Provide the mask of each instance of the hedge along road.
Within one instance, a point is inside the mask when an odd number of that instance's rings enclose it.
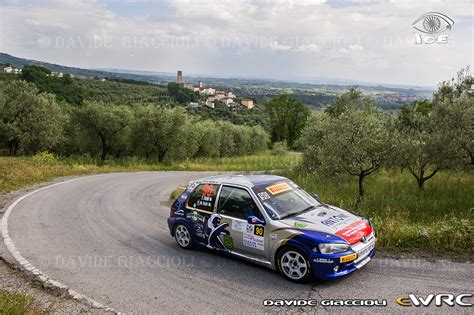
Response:
[[[314,282],[303,285],[289,282],[276,272],[235,258],[219,255],[208,250],[187,251],[179,248],[169,233],[166,220],[170,211],[166,201],[173,190],[189,180],[209,175],[209,173],[187,172],[142,172],[138,173],[119,173],[85,177],[43,189],[23,199],[13,208],[8,221],[10,236],[17,249],[29,262],[51,278],[90,298],[121,312],[218,312],[235,313],[273,311],[351,312],[370,311],[366,308],[326,306],[304,307],[270,307],[262,305],[265,299],[312,299],[320,301],[324,299],[387,299],[387,306],[375,308],[377,312],[405,312],[421,310],[415,307],[403,307],[396,304],[395,299],[413,293],[423,296],[433,293],[474,293],[474,269],[472,263],[456,263],[447,261],[403,260],[376,258],[360,271],[342,279],[326,282]],[[473,309],[463,307],[430,307],[430,311],[467,313]]]

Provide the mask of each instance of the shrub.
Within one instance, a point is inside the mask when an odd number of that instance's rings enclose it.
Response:
[[[35,163],[40,164],[50,164],[57,161],[57,157],[52,153],[47,151],[41,151],[33,156],[32,159]]]
[[[272,153],[272,155],[279,156],[283,156],[287,154],[288,153],[288,149],[286,141],[281,141],[283,142],[277,142],[273,144]]]

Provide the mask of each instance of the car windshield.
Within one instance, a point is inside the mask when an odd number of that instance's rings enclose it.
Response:
[[[274,220],[278,220],[308,211],[320,205],[315,199],[297,185],[290,181],[288,181],[253,187],[253,189],[259,198],[269,216]]]

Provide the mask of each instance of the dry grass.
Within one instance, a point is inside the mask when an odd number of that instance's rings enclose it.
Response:
[[[269,151],[255,155],[238,157],[218,158],[204,158],[167,164],[163,164],[134,159],[111,160],[101,164],[90,158],[70,158],[58,159],[52,154],[43,152],[31,157],[0,157],[0,193],[6,193],[27,187],[34,184],[51,180],[58,177],[100,173],[135,171],[164,171],[168,170],[191,171],[231,171],[244,172],[278,170],[289,169],[297,165],[301,161],[301,156],[297,154],[291,154],[284,156],[272,156]]]

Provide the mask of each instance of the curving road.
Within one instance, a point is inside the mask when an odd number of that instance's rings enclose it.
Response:
[[[230,313],[286,311],[349,312],[369,311],[345,307],[281,308],[263,306],[263,299],[294,298],[317,299],[355,298],[387,299],[387,308],[376,308],[377,312],[401,312],[414,311],[416,307],[401,307],[395,303],[395,298],[412,293],[424,295],[431,293],[474,293],[474,268],[472,264],[443,261],[430,262],[423,260],[397,260],[377,258],[362,270],[346,278],[329,282],[317,282],[305,285],[291,283],[275,272],[231,257],[221,256],[209,251],[186,251],[179,248],[169,234],[166,222],[168,214],[167,199],[173,189],[191,179],[201,177],[208,174],[193,172],[143,172],[88,176],[39,191],[21,201],[13,210],[9,219],[9,227],[12,240],[23,256],[44,273],[79,292],[119,311],[137,313],[175,312],[184,313],[222,312]],[[443,306],[429,311],[469,313],[470,308]]]

